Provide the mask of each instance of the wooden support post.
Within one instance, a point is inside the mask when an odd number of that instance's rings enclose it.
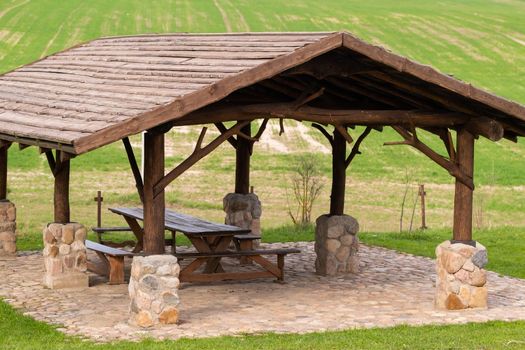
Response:
[[[154,187],[164,176],[165,165],[164,164],[164,133],[160,131],[149,131],[145,133],[144,149],[144,231],[144,252],[151,254],[165,254],[164,224],[165,220],[165,197],[163,188],[155,197],[154,192]]]
[[[0,143],[0,201],[7,200],[7,186],[8,154],[8,148],[10,148],[6,145],[2,146]]]
[[[97,227],[102,227],[102,204],[103,200],[102,193],[101,191],[97,191],[97,195],[94,199],[95,202],[97,202]]]
[[[456,180],[455,189],[454,212],[453,235],[453,241],[472,244],[472,225],[473,203],[473,190],[460,181]],[[474,153],[474,143],[475,139],[473,135],[464,128],[458,130],[457,137],[457,162],[460,169],[468,178],[473,179]]]
[[[238,137],[237,141],[236,154],[236,161],[235,184],[235,193],[244,194],[248,194],[250,185],[250,163],[251,151],[253,142],[242,137]],[[251,137],[251,124],[249,123],[241,128],[241,132],[247,136]]]
[[[55,179],[54,188],[54,222],[64,224],[70,222],[70,212],[69,193],[70,171],[70,159],[62,159],[61,154],[61,151],[56,150],[56,167],[54,175]]]
[[[344,210],[346,175],[346,144],[347,142],[344,136],[335,128],[334,133],[332,151],[332,183],[330,207],[330,215],[343,215]]]
[[[427,229],[426,222],[426,207],[425,198],[426,194],[424,186],[424,184],[420,184],[419,187],[419,193],[421,201],[421,225],[420,229],[424,230]]]

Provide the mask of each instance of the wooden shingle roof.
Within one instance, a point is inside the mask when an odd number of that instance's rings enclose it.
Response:
[[[71,153],[80,154],[183,116],[193,111],[219,101],[233,92],[272,77],[335,49],[345,48],[364,57],[368,60],[468,99],[496,117],[504,119],[509,127],[517,123],[513,131],[518,137],[525,128],[525,107],[483,91],[381,48],[366,43],[345,32],[328,33],[253,33],[231,34],[172,34],[117,37],[98,39],[50,56],[0,76],[0,139],[51,148],[59,148]]]

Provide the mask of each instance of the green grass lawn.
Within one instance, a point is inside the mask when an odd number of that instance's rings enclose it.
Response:
[[[358,349],[525,349],[525,322],[493,322],[478,324],[412,327],[404,326],[382,329],[351,330],[334,332],[303,334],[302,335],[288,334],[284,335],[270,334],[198,339],[184,339],[176,341],[160,341],[146,340],[139,342],[120,342],[109,344],[98,344],[65,335],[52,326],[22,315],[0,300],[0,348],[5,350],[40,349],[45,345],[45,349],[124,349],[128,350],[139,349],[183,349],[188,350],[227,349]]]

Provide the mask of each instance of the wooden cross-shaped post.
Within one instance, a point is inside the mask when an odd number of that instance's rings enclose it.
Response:
[[[102,219],[101,215],[103,198],[101,192],[102,191],[97,191],[97,195],[94,199],[97,203],[97,227],[102,227]]]
[[[421,198],[421,225],[420,229],[425,230],[423,229],[427,229],[426,222],[426,218],[425,199],[426,193],[424,188],[424,184],[420,184],[419,187],[419,194]]]

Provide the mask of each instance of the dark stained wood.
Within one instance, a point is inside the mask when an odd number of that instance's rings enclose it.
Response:
[[[219,123],[214,123],[214,124],[217,128],[221,134],[226,133],[228,129],[223,123],[217,122]],[[235,150],[237,147],[237,141],[235,137],[231,136],[226,140],[232,145],[232,146]]]
[[[250,186],[250,162],[251,154],[252,142],[242,137],[237,138],[236,157],[235,182],[235,193],[244,194],[248,194]],[[247,124],[239,130],[245,135],[251,137],[251,124]]]
[[[11,143],[7,143],[0,144],[0,200],[7,200],[7,187],[8,165],[8,150]]]
[[[472,241],[472,224],[473,202],[473,189],[458,180],[457,179],[455,187],[454,210],[453,237],[454,241],[468,242]],[[457,136],[457,161],[460,169],[468,178],[473,179],[474,159],[474,145],[475,141],[474,136],[467,129],[459,129]]]
[[[456,125],[462,125],[468,122],[471,117],[459,112],[411,110],[345,110],[317,108],[306,106],[296,108],[295,103],[269,103],[267,104],[224,106],[214,106],[187,115],[179,122],[174,122],[175,125],[203,124],[213,114],[213,120],[221,122],[252,119],[256,116],[263,116],[267,118],[287,118],[302,121],[309,121],[324,124],[343,124],[380,126],[385,125],[409,125],[450,127]]]
[[[504,129],[502,125],[498,122],[492,119],[484,117],[480,117],[476,118],[472,118],[465,126],[465,129],[469,131],[472,135],[476,136],[480,135],[485,137],[492,141],[498,141],[503,138],[504,134]]]
[[[332,161],[332,185],[330,199],[330,215],[344,215],[346,176],[346,138],[335,128],[333,136]]]
[[[181,282],[205,282],[229,280],[240,280],[271,277],[276,277],[278,281],[284,281],[284,257],[288,254],[300,253],[299,249],[290,249],[256,250],[229,251],[186,253],[177,253],[176,255],[179,259],[194,258],[196,259],[186,267],[181,270],[180,277]],[[193,272],[203,265],[206,259],[214,258],[219,259],[225,257],[244,257],[260,265],[266,271],[234,272],[214,272],[216,273],[207,272],[198,274]],[[262,256],[265,255],[277,255],[277,265]]]
[[[145,135],[144,148],[144,218],[144,252],[152,254],[163,254],[165,250],[164,240],[165,195],[163,187],[158,193],[154,194],[154,186],[164,177],[164,133],[147,131]]]
[[[135,183],[141,202],[144,203],[144,186],[142,176],[136,160],[132,146],[128,137],[122,139],[126,152],[131,169],[134,177]]]
[[[361,154],[359,148],[361,144],[364,140],[369,134],[372,130],[372,128],[370,127],[366,127],[362,134],[360,135],[353,146],[351,151],[345,161],[345,167],[348,168],[348,167],[351,163],[355,157],[356,155]]]
[[[159,180],[154,186],[154,197],[166,188],[165,187],[193,165],[217,148],[221,144],[233,135],[238,134],[242,127],[243,127],[249,123],[249,121],[244,121],[238,123],[217,137],[207,145],[203,147],[202,146],[203,139],[206,132],[207,128],[203,128],[194,150],[191,155]]]
[[[129,252],[124,250],[111,247],[88,240],[85,241],[86,248],[95,252],[100,259],[101,265],[90,262],[88,264],[88,269],[98,274],[105,275],[109,277],[109,284],[125,284],[124,265],[124,257],[133,257],[135,254]]]
[[[179,213],[169,209],[165,209],[165,218],[164,222],[166,230],[180,232],[190,236],[202,236],[228,234],[236,235],[237,234],[250,233],[251,229],[244,229],[230,225],[216,223],[201,219],[187,214]],[[141,208],[109,208],[109,210],[126,218],[130,218],[141,221],[144,220],[144,210]],[[129,226],[133,228],[134,224]]]
[[[62,161],[60,155],[60,151],[56,151],[56,169],[54,173],[55,180],[54,183],[54,222],[66,224],[70,222],[70,211],[69,194],[70,172],[70,161],[68,160]]]
[[[447,159],[436,152],[419,140],[414,129],[410,132],[404,128],[399,126],[393,126],[391,127],[404,138],[404,141],[396,142],[387,142],[383,145],[409,145],[417,149],[446,170],[459,181],[472,190],[474,189],[474,184],[472,178],[465,174],[457,164]]]
[[[109,255],[107,256],[109,263],[110,267],[109,272],[109,285],[116,284],[125,284],[124,273],[124,256],[115,256]]]

